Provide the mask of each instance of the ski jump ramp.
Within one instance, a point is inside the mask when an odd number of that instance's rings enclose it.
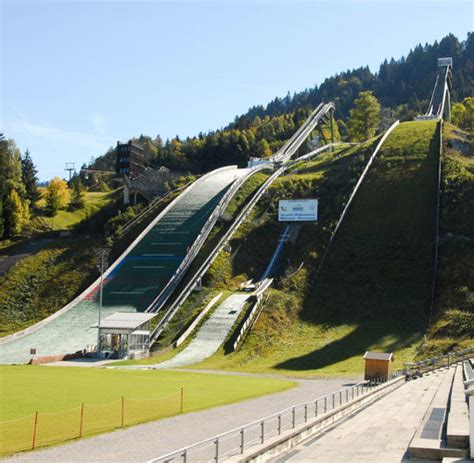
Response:
[[[105,275],[103,294],[102,319],[118,311],[137,312],[145,312],[174,275],[211,215],[233,183],[249,173],[249,169],[238,169],[235,165],[213,171],[197,180],[180,195],[163,211],[159,214],[147,228],[109,269]],[[35,348],[38,356],[70,354],[97,343],[97,329],[90,326],[98,321],[99,301],[98,303],[99,285],[96,281],[81,295],[61,310],[39,323],[23,331],[0,340],[0,363],[25,363],[31,359],[30,349]]]

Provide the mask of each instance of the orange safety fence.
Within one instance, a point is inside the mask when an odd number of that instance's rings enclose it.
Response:
[[[135,399],[125,397],[107,404],[84,404],[66,411],[54,413],[37,412],[28,416],[13,420],[0,422],[0,455],[8,454],[34,449],[123,427],[171,416],[183,411],[184,397],[184,392],[182,388],[181,390],[163,397],[151,399]]]

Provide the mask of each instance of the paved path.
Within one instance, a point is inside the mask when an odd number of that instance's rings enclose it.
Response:
[[[291,451],[272,460],[274,463],[293,462],[302,463],[306,462],[343,463],[382,462],[387,463],[408,461],[406,453],[409,444],[424,416],[444,376],[450,373],[446,370],[442,370],[407,383],[355,415],[338,424],[321,435],[311,438]]]
[[[13,247],[13,249],[8,249],[2,250],[0,257],[0,275],[4,274],[20,260],[31,255],[45,247],[53,241],[53,239],[44,238],[32,241],[31,241],[23,245]]]
[[[229,332],[245,305],[246,300],[249,298],[249,294],[236,293],[225,299],[217,308],[199,330],[195,337],[185,349],[170,360],[157,364],[147,366],[146,368],[164,369],[165,368],[178,368],[183,366],[195,364],[209,357],[214,354],[225,340]]]
[[[143,462],[248,423],[277,412],[291,405],[311,400],[339,389],[346,384],[353,384],[355,380],[339,379],[330,379],[326,380],[298,380],[299,387],[283,392],[224,406],[165,419],[73,442],[52,448],[24,453],[4,460],[12,462],[69,463],[80,462],[94,463],[99,462]]]

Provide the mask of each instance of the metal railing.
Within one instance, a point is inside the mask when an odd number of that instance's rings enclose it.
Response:
[[[474,347],[456,352],[450,352],[446,354],[416,362],[404,363],[404,374],[408,377],[416,377],[428,372],[436,370],[436,369],[449,367],[453,364],[470,358],[474,353]]]
[[[113,236],[119,238],[126,234],[132,227],[143,220],[151,212],[159,205],[167,200],[171,196],[185,189],[193,183],[192,181],[183,186],[170,191],[164,195],[156,198],[151,201],[145,208],[138,212],[138,214],[133,217],[124,224],[118,227]]]
[[[242,454],[251,447],[263,444],[270,438],[281,435],[285,432],[289,431],[325,415],[329,418],[339,409],[349,403],[369,394],[385,385],[389,381],[397,378],[403,374],[400,370],[392,374],[391,378],[381,377],[374,380],[356,384],[310,401],[292,406],[264,418],[226,432],[151,460],[147,463],[170,462],[205,461],[219,462],[236,455]]]
[[[327,115],[330,111],[335,109],[334,103],[331,102],[327,103],[320,103],[303,124],[280,150],[277,151],[270,159],[275,162],[287,161],[298,149],[311,132],[317,125],[323,117]]]
[[[224,247],[249,214],[260,199],[266,192],[275,179],[296,163],[314,157],[335,146],[339,145],[339,143],[331,143],[308,153],[293,161],[289,162],[275,171],[264,183],[257,192],[241,211],[230,227],[217,244],[191,279],[177,296],[153,331],[150,336],[150,347],[157,340],[179,308],[199,282],[207,271],[219,253]],[[256,166],[263,169],[267,166]]]
[[[474,459],[474,386],[474,370],[471,362],[472,361],[468,360],[463,362],[464,370],[464,375],[465,379],[464,384],[466,388],[465,393],[468,404],[469,416],[469,439],[470,455],[471,459]]]
[[[266,166],[261,165],[253,168],[245,175],[235,180],[216,206],[199,233],[191,247],[171,278],[160,293],[145,311],[150,312],[158,312],[163,306],[179,284],[183,277],[202,247],[208,236],[218,219],[224,212],[230,201],[238,190],[247,179]]]

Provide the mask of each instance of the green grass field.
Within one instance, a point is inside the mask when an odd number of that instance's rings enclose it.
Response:
[[[61,443],[69,440],[109,431],[118,428],[172,416],[177,414],[200,410],[286,390],[296,385],[291,381],[269,378],[158,371],[140,371],[71,367],[22,366],[1,366],[0,371],[0,455]]]
[[[185,393],[185,412],[194,411],[285,390],[294,386],[292,381],[259,377],[209,374],[150,370],[142,371],[72,367],[29,366],[0,366],[0,420],[5,421],[31,414],[36,411],[45,412],[58,412],[78,406],[82,403],[99,404],[111,402],[122,397],[140,399],[151,399],[177,392],[183,386]]]

